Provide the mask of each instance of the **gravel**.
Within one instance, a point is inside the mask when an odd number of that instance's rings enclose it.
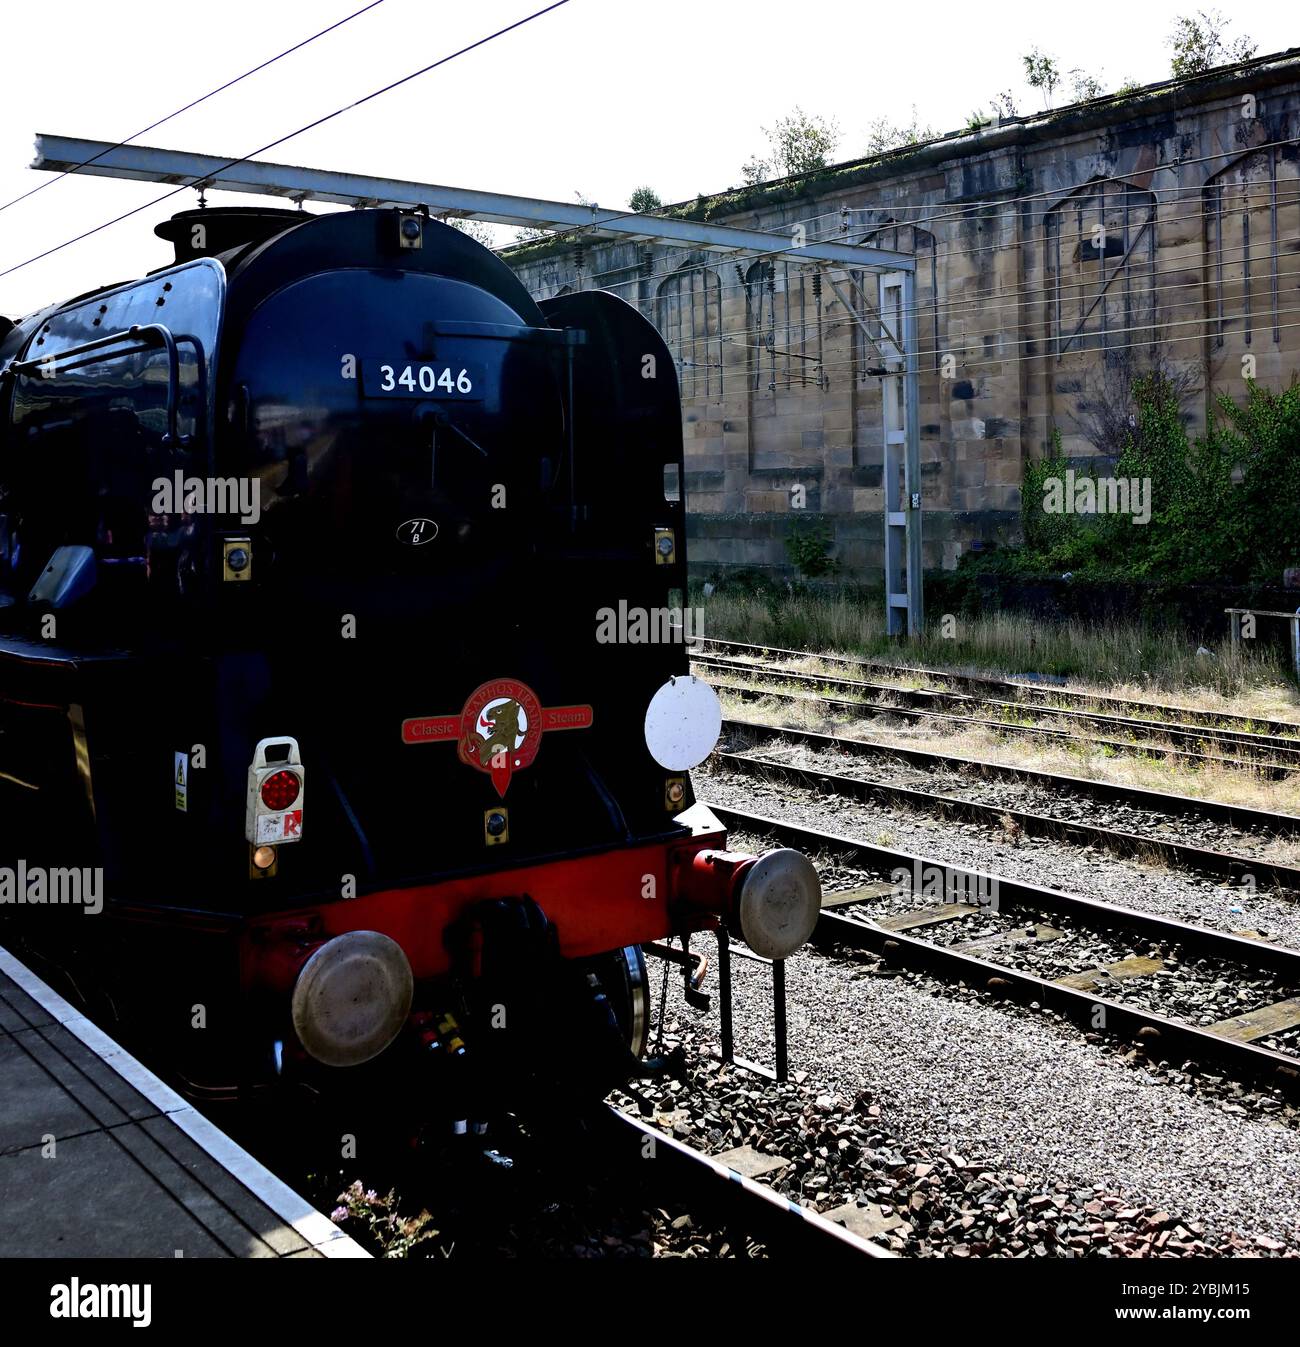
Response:
[[[814,1107],[805,1120],[780,1088],[756,1077],[716,1074],[712,1086],[692,1085],[720,1121],[666,1114],[677,1136],[717,1151],[746,1142],[800,1162],[777,1187],[824,1210],[848,1201],[908,1208],[920,1182],[925,1220],[891,1236],[909,1254],[954,1253],[973,1211],[979,1229],[965,1255],[1300,1252],[1300,1135],[1296,1110],[1271,1095],[1152,1062],[1081,1037],[1073,1025],[924,977],[888,968],[867,955],[851,961],[805,951],[786,962],[791,1063]],[[757,1060],[770,1060],[771,995],[767,969],[733,960],[736,1052]],[[716,1046],[712,1012],[695,1011],[682,1000],[679,976],[669,976],[668,1043],[680,1036],[695,1052]],[[980,1208],[987,1198],[999,1212],[1009,1196],[1019,1210],[1044,1195],[1059,1214],[1058,1197],[1071,1211],[1044,1229],[988,1230]],[[752,1097],[738,1102],[751,1110],[730,1126],[722,1121],[739,1081]],[[809,1128],[829,1134],[841,1163],[829,1163],[810,1143]],[[834,1131],[858,1114],[867,1134]],[[855,1150],[840,1157],[837,1142],[847,1138]],[[686,1092],[672,1101],[679,1111],[692,1096]],[[1161,1232],[1183,1231],[1156,1246]]]
[[[1033,1172],[1074,1192],[1100,1185],[1135,1205],[1181,1212],[1223,1250],[1257,1247],[1256,1238],[1300,1248],[1300,1114],[1278,1097],[1201,1071],[1195,1063],[1154,1062],[1041,1011],[995,1001],[985,993],[883,966],[868,955],[836,959],[805,950],[787,963],[791,1061],[837,1094],[853,1100],[865,1091],[877,1102],[891,1131],[916,1147],[953,1149],[982,1165],[1013,1174]],[[955,865],[991,871],[1230,930],[1251,927],[1300,945],[1300,920],[1292,907],[1257,895],[1244,913],[1228,913],[1227,906],[1249,901],[1196,879],[1057,844],[989,837],[986,827],[943,825],[910,813],[829,800],[714,771],[698,784],[704,799],[937,857]],[[771,1000],[766,971],[735,961],[736,1052],[762,1060],[770,1055]],[[707,1037],[706,1019],[680,1001],[676,979],[670,981],[670,1015]],[[1194,970],[1189,998],[1204,990],[1209,969]],[[1199,1011],[1216,1019],[1230,988],[1213,988],[1220,1001]],[[1097,967],[1100,950],[1080,950],[1080,961]],[[1295,1051],[1295,1036],[1278,1035],[1275,1046]],[[1128,946],[1116,956],[1148,952]]]
[[[697,793],[706,800],[930,857],[952,866],[1005,875],[1126,907],[1231,932],[1247,930],[1289,946],[1300,949],[1300,903],[1282,894],[1225,887],[1193,874],[1161,868],[1093,848],[1047,838],[1029,837],[1014,829],[993,829],[982,823],[940,820],[907,808],[821,795],[797,786],[765,781],[751,774],[738,775],[708,764],[695,772]]]
[[[957,766],[930,768],[901,759],[849,750],[827,750],[751,732],[732,733],[733,751],[745,751],[748,756],[854,778],[934,792],[988,806],[1009,808],[1157,839],[1220,850],[1246,858],[1284,860],[1294,845],[1294,836],[1242,829],[1213,819],[1163,811],[1140,804],[1123,804],[1072,791],[1053,789],[1031,780],[1014,781],[976,774]]]
[[[856,1232],[908,1257],[1067,1257],[1166,1256],[1283,1252],[1285,1242],[1218,1230],[1100,1184],[1080,1188],[1034,1171],[1019,1173],[989,1165],[937,1140],[899,1139],[882,1120],[883,1109],[866,1090],[850,1100],[801,1070],[790,1083],[770,1084],[714,1061],[693,1066],[687,1081],[630,1087],[616,1097],[683,1141],[720,1153],[740,1145],[785,1163],[764,1181],[794,1202],[841,1219],[849,1207],[873,1224]],[[664,1039],[699,1051],[710,1046],[707,1035],[673,1021]]]

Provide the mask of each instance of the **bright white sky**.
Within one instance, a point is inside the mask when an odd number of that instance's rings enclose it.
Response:
[[[622,207],[637,184],[650,184],[669,202],[736,184],[741,163],[765,147],[761,128],[795,107],[839,120],[838,160],[861,155],[868,126],[881,115],[906,124],[914,104],[922,123],[951,131],[1003,89],[1013,89],[1022,114],[1042,104],[1023,84],[1020,56],[1034,46],[1101,77],[1107,86],[1168,78],[1172,20],[1197,0],[1147,0],[1127,6],[929,0],[919,8],[827,0],[570,0],[570,4],[264,156],[277,161],[569,200],[577,190],[606,207]],[[365,0],[61,0],[56,4],[6,6],[0,62],[5,114],[0,121],[0,206],[45,177],[28,170],[35,131],[117,141],[352,11]],[[541,7],[546,0],[385,0],[378,8],[144,137],[143,143],[236,157]],[[0,312],[13,317],[107,282],[133,278],[167,261],[169,247],[152,235],[152,224],[196,202],[188,192],[0,280]],[[0,213],[0,270],[159,194],[162,186],[71,177]],[[1282,0],[1257,0],[1235,12],[1229,35],[1250,34],[1262,55],[1300,44],[1293,8]],[[252,196],[210,193],[209,204],[252,204]]]

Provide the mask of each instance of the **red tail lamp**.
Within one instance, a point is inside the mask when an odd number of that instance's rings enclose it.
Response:
[[[262,783],[260,792],[263,803],[268,809],[277,812],[289,809],[298,798],[301,786],[300,777],[290,770],[280,770],[271,775]]]

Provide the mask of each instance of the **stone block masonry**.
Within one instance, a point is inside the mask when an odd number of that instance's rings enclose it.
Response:
[[[1194,377],[1187,420],[1201,430],[1215,395],[1244,399],[1249,376],[1275,391],[1291,383],[1300,353],[1300,50],[1029,117],[1012,119],[791,180],[731,191],[665,209],[665,214],[790,235],[802,223],[810,238],[864,243],[916,255],[924,564],[950,568],[970,546],[1017,539],[1023,468],[1060,438],[1064,452],[1080,459],[1107,452],[1085,430],[1088,404],[1114,395],[1115,371],[1147,369],[1155,356]],[[783,540],[796,497],[832,527],[843,575],[876,582],[883,561],[882,404],[875,275],[832,270],[844,300],[810,267],[785,258],[727,257],[663,246],[585,240],[580,255],[570,241],[517,248],[503,254],[538,299],[580,288],[610,288],[655,321],[673,353],[682,389],[691,567],[702,574],[741,565],[788,570]]]

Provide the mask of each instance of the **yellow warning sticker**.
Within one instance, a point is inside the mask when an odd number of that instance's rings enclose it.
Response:
[[[189,755],[184,752],[178,751],[174,753],[175,763],[175,808],[182,812],[187,812],[188,800],[188,777]]]

